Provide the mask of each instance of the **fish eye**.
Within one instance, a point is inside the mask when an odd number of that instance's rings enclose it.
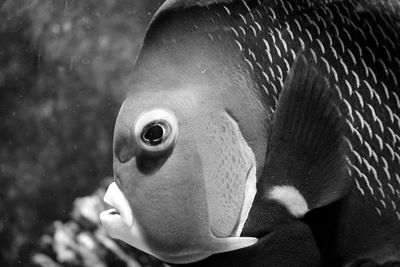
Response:
[[[154,121],[145,126],[143,130],[141,138],[144,143],[151,146],[156,146],[161,144],[167,139],[170,132],[170,126],[168,122],[162,121]]]
[[[174,147],[177,138],[178,132],[178,123],[176,118],[172,112],[166,110],[160,109],[155,109],[157,110],[152,110],[140,115],[135,125],[135,134],[136,144],[138,145],[142,152],[148,154],[148,155],[157,154],[164,152],[169,151]]]

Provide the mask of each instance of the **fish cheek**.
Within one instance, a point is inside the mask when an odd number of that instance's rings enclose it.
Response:
[[[237,123],[227,114],[225,113],[215,116],[212,115],[202,122],[206,133],[198,136],[198,145],[202,160],[205,184],[206,184],[207,196],[211,230],[216,237],[226,237],[236,235],[235,230],[237,227],[245,195],[245,189],[246,179],[250,169],[255,165],[255,158],[253,153],[242,136]]]
[[[140,225],[143,235],[151,248],[160,255],[164,254],[169,255],[179,252],[185,251],[198,246],[199,243],[207,243],[209,235],[209,228],[207,210],[207,203],[204,183],[202,179],[202,171],[198,153],[190,147],[177,146],[177,148],[161,168],[155,173],[148,176],[144,176],[134,189],[134,192],[128,192],[128,198],[130,203],[138,225]]]

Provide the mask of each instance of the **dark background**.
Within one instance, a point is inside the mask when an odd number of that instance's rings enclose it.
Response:
[[[112,134],[117,113],[128,86],[131,71],[147,26],[153,14],[163,0],[0,0],[0,266],[16,266],[25,265],[40,236],[56,220],[65,221],[69,219],[74,199],[94,192],[104,178],[112,175]]]

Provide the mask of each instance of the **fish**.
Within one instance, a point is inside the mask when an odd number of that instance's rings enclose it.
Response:
[[[167,0],[156,13],[149,26],[133,70],[129,90],[117,117],[114,133],[113,154],[114,181],[109,187],[103,200],[113,207],[99,214],[101,221],[109,234],[173,266],[399,266],[400,260],[400,1],[391,0]]]

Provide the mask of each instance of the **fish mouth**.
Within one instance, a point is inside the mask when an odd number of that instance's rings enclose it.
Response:
[[[140,225],[135,221],[130,204],[115,182],[110,184],[104,197],[104,201],[112,207],[114,207],[105,211],[100,214],[100,220],[103,225],[110,236],[123,241],[145,252],[154,256],[155,255],[148,245],[143,236]]]
[[[116,217],[111,220],[120,220],[124,222],[127,227],[132,227],[134,223],[132,211],[129,203],[114,181],[109,187],[104,197],[104,202],[113,207],[112,208],[101,213],[100,218],[107,220],[112,219],[108,216]]]

